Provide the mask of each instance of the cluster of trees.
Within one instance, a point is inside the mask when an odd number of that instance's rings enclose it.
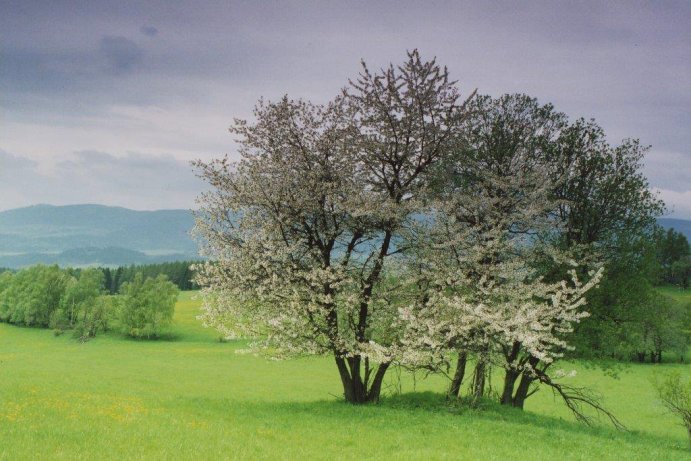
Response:
[[[196,228],[205,255],[214,261],[199,265],[196,280],[204,288],[204,321],[230,337],[252,337],[252,347],[272,355],[332,354],[342,382],[345,400],[355,403],[378,401],[384,376],[393,363],[447,374],[451,379],[450,393],[457,395],[472,363],[471,397],[488,395],[487,379],[493,366],[505,371],[499,402],[521,408],[539,384],[550,386],[583,419],[582,404],[603,410],[593,398],[559,380],[565,373],[552,365],[565,354],[573,352],[573,336],[584,335],[589,348],[599,348],[607,333],[585,324],[616,323],[607,316],[618,307],[598,285],[619,283],[618,270],[640,257],[638,247],[654,233],[656,217],[665,207],[649,190],[640,165],[646,149],[633,139],[612,147],[595,121],[570,121],[565,115],[527,95],[483,96],[472,93],[464,99],[444,68],[413,51],[402,65],[371,72],[366,66],[339,96],[323,106],[286,97],[276,102],[259,101],[252,122],[237,119],[231,130],[238,138],[242,160],[232,164],[227,158],[196,164],[200,175],[213,187],[200,197]],[[585,307],[586,292],[600,302]]]
[[[664,284],[674,285],[686,290],[689,286],[689,280],[691,276],[691,248],[687,239],[684,235],[672,229],[667,229],[667,231],[659,231],[656,237],[657,260],[660,266],[659,275],[659,283]]]
[[[85,340],[95,337],[98,333],[115,327],[129,336],[140,338],[153,338],[159,336],[172,322],[174,307],[178,292],[177,287],[161,274],[154,278],[144,276],[141,272],[134,275],[133,281],[121,284],[118,297],[108,294],[102,269],[62,269],[57,266],[37,265],[14,273],[10,271],[0,272],[0,321],[18,325],[47,328],[52,328],[58,334],[66,330],[73,330],[75,337]]]
[[[661,284],[673,284],[684,290],[684,278],[675,276],[671,268],[679,268],[688,263],[688,243],[685,236],[673,230],[665,231],[656,225],[649,228],[627,230],[616,237],[605,255],[607,266],[606,275],[598,288],[591,293],[589,301],[589,310],[592,315],[578,326],[574,340],[576,355],[590,357],[611,357],[623,360],[635,360],[641,362],[660,363],[663,359],[663,352],[682,361],[688,345],[688,332],[691,327],[690,306],[675,301],[655,288]]]
[[[110,294],[117,294],[124,283],[134,281],[136,274],[141,273],[145,278],[149,277],[154,278],[162,274],[182,291],[199,289],[194,281],[192,267],[195,261],[174,261],[174,262],[140,265],[121,266],[116,268],[105,267],[101,269],[104,275],[105,281],[104,280],[105,287]]]

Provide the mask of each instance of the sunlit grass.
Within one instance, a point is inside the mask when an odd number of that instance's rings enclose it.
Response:
[[[204,329],[196,318],[199,303],[184,292],[178,302],[173,332],[167,341],[134,341],[113,333],[82,344],[65,335],[55,338],[50,331],[0,325],[0,456],[4,459],[259,459],[263,458],[330,459],[691,459],[684,430],[656,401],[651,379],[657,373],[674,368],[689,374],[687,365],[630,365],[620,371],[618,380],[605,375],[601,370],[576,364],[579,374],[572,380],[574,385],[588,385],[602,393],[606,403],[632,432],[623,434],[604,425],[591,429],[577,423],[546,389],[530,399],[525,413],[489,404],[479,411],[446,404],[443,394],[445,383],[441,378],[390,372],[384,401],[378,406],[355,407],[341,402],[339,380],[331,358],[311,358],[277,362],[233,352],[243,344],[219,342],[216,331]]]

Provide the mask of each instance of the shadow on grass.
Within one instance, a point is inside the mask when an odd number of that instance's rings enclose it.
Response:
[[[263,421],[270,421],[277,425],[290,427],[296,420],[311,421],[319,427],[332,425],[346,431],[349,425],[367,424],[374,430],[393,430],[391,420],[413,425],[426,424],[450,430],[458,430],[458,424],[487,423],[493,424],[499,422],[508,426],[507,434],[530,434],[538,437],[559,432],[570,438],[577,436],[598,439],[603,442],[625,443],[634,450],[644,452],[653,446],[678,453],[678,459],[689,457],[688,445],[678,439],[639,431],[619,431],[602,421],[595,421],[596,425],[590,426],[580,423],[503,406],[491,400],[483,400],[473,408],[463,401],[449,402],[444,395],[431,392],[412,392],[383,398],[379,404],[354,405],[335,399],[306,402],[242,401],[230,399],[191,399],[195,412],[233,414]]]

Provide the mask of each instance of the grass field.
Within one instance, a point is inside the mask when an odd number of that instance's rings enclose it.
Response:
[[[677,287],[671,286],[667,286],[658,288],[659,291],[672,298],[678,302],[687,304],[691,304],[691,289],[682,290]]]
[[[341,402],[338,375],[330,358],[310,358],[279,362],[233,352],[243,344],[219,342],[216,332],[202,328],[195,318],[199,303],[183,292],[177,306],[173,341],[131,341],[113,333],[82,344],[65,335],[56,338],[49,330],[29,329],[0,324],[0,459],[258,459],[265,458],[318,459],[636,459],[691,459],[684,428],[657,403],[651,381],[653,374],[676,368],[689,377],[689,366],[633,364],[620,371],[618,380],[595,368],[575,365],[579,372],[573,383],[591,386],[603,394],[606,403],[631,431],[622,434],[604,424],[592,429],[576,422],[546,389],[529,399],[525,413],[491,404],[478,411],[445,405],[442,378],[416,379],[407,374],[390,373],[385,399],[377,406],[356,407]]]

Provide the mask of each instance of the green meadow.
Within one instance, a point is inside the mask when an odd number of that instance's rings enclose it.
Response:
[[[389,375],[383,401],[379,405],[353,406],[340,401],[341,386],[334,364],[329,358],[306,358],[280,362],[235,352],[243,348],[242,342],[219,342],[216,332],[203,328],[196,318],[200,303],[187,291],[178,301],[173,332],[167,340],[137,342],[112,332],[81,344],[68,334],[55,337],[50,330],[22,328],[0,323],[0,458],[10,460],[33,459],[522,459],[614,459],[618,460],[691,459],[685,429],[657,403],[652,382],[655,375],[675,368],[690,376],[687,364],[630,364],[618,369],[615,377],[594,365],[564,364],[562,368],[578,370],[571,384],[588,386],[601,393],[604,402],[630,430],[622,433],[601,421],[593,428],[576,422],[561,403],[545,388],[529,399],[524,413],[487,402],[477,409],[447,404],[443,394],[445,383],[441,377],[426,377],[393,370]]]
[[[668,286],[658,288],[658,291],[672,298],[679,303],[684,303],[691,306],[691,290],[682,290],[677,287]]]

